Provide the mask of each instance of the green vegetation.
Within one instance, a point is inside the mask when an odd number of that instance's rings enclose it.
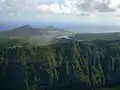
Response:
[[[120,90],[120,86],[116,86],[118,85],[112,87],[106,88],[96,89],[99,90]]]
[[[91,88],[105,88],[102,86],[107,86],[115,84],[120,82],[120,45],[119,41],[95,41],[87,43],[87,42],[83,43],[75,41],[70,41],[66,43],[59,43],[51,45],[41,46],[31,45],[24,42],[23,43],[24,40],[17,39],[13,40],[15,39],[10,40],[6,39],[6,40],[7,41],[3,40],[5,44],[1,43],[0,46],[0,90],[42,90],[46,89],[51,90],[55,89],[56,90],[77,90],[78,87],[79,89],[80,90],[94,90]],[[115,87],[114,89],[110,88],[110,90],[118,90],[119,87]]]

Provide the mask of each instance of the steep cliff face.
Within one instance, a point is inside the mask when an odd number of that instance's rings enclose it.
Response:
[[[120,44],[118,43],[100,43],[96,42],[93,44],[89,43],[85,44],[78,42],[73,41],[75,42],[70,42],[46,46],[35,46],[25,45],[19,46],[9,47],[0,52],[0,88],[3,89],[9,90],[10,88],[14,90],[38,90],[48,88],[55,88],[67,86],[74,86],[82,88],[86,90],[85,88],[89,88],[93,87],[106,85],[110,84],[119,83],[120,81]]]

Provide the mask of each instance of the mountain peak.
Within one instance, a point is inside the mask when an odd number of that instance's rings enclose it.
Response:
[[[29,25],[26,25],[18,27],[19,28],[33,28]]]
[[[56,27],[50,26],[45,27],[48,28],[54,28]]]
[[[54,30],[52,29],[57,30],[59,29],[57,28],[56,28],[53,26],[45,26],[47,27],[43,27],[48,30],[49,29],[50,30]]]

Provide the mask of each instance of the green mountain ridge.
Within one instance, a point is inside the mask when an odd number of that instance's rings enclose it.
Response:
[[[56,90],[77,90],[77,88],[81,90],[93,90],[92,88],[100,87],[114,84],[115,83],[120,83],[120,43],[116,41],[110,42],[109,43],[104,41],[96,41],[88,43],[83,43],[75,41],[70,41],[66,43],[59,43],[51,45],[39,46],[35,46],[27,44],[24,44],[7,47],[3,50],[4,49],[0,49],[0,90],[10,90],[8,89],[17,90],[45,90],[43,89],[51,90],[55,89]]]

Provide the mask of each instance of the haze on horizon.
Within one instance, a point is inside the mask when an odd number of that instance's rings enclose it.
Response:
[[[30,23],[28,22],[33,22],[38,23],[36,22],[43,23],[41,22],[50,23],[52,22],[53,26],[55,23],[62,24],[66,23],[65,24],[69,23],[70,26],[71,24],[78,25],[85,24],[89,25],[90,24],[95,25],[99,25],[108,26],[106,27],[112,26],[116,27],[120,25],[120,1],[118,0],[0,0],[0,26],[7,24],[5,23],[14,22],[25,22]],[[92,32],[94,31],[89,31]]]

